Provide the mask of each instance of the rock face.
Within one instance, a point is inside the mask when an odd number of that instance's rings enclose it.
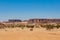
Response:
[[[28,23],[60,23],[60,19],[29,19]]]

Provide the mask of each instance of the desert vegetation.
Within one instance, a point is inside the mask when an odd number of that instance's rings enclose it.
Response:
[[[14,28],[18,27],[22,29],[24,29],[24,27],[28,28],[32,28],[29,30],[32,31],[34,27],[37,28],[41,28],[39,27],[46,28],[46,30],[50,30],[55,28],[59,29],[60,28],[60,24],[55,24],[57,25],[51,24],[44,24],[46,25],[42,24],[40,25],[36,25],[28,24],[26,25],[22,24],[24,25],[18,24],[17,25],[13,24],[6,25],[4,24],[0,24],[0,29],[9,28]]]
[[[59,29],[60,28],[60,24],[55,24],[57,25],[51,24],[53,25],[49,24],[45,24],[47,25],[41,25],[41,27],[46,28],[48,30],[54,29],[55,28]]]

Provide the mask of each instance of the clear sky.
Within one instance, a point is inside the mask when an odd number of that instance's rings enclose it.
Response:
[[[0,0],[0,21],[2,21],[10,19],[20,19],[24,20],[24,19],[37,18],[60,18],[60,0]]]

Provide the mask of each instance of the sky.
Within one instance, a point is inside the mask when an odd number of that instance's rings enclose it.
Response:
[[[60,0],[0,0],[0,21],[4,21],[10,19],[19,19],[24,20],[34,18],[60,18]]]

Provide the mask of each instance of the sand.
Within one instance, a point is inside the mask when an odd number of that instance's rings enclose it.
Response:
[[[43,29],[36,28],[35,27],[33,31],[30,31],[30,30],[26,28],[22,30],[23,29],[16,28],[12,28],[14,29],[0,29],[0,40],[60,40],[60,29],[56,30],[58,29],[55,30],[55,29],[52,31],[48,31],[42,28]]]

